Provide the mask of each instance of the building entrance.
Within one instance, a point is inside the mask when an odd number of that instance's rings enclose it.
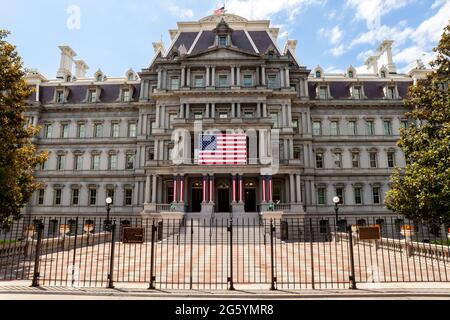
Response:
[[[245,212],[257,212],[256,207],[256,189],[252,188],[253,189],[245,189]]]
[[[191,207],[192,212],[201,212],[202,193],[202,189],[197,189],[193,188],[192,190],[191,197]]]
[[[229,195],[230,197],[229,189],[218,189],[218,209],[217,211],[222,213],[226,212],[230,212],[230,202]]]

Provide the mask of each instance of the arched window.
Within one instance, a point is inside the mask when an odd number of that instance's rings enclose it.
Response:
[[[354,75],[353,71],[348,71],[348,76],[349,78],[353,78],[354,76]]]

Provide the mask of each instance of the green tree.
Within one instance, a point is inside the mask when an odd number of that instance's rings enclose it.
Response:
[[[450,89],[450,23],[445,29],[438,46],[434,49],[436,56],[430,64],[434,70],[428,77],[410,88],[409,97],[404,103],[413,110],[408,115],[415,123],[403,131],[398,145],[404,152],[407,166],[401,170],[396,168],[391,178],[392,188],[387,194],[385,203],[387,207],[396,213],[401,214],[410,219],[437,223],[450,221]]]
[[[31,91],[25,82],[22,61],[16,50],[15,46],[5,41],[10,32],[0,29],[0,223],[5,224],[20,217],[21,210],[27,202],[34,191],[40,186],[35,179],[33,174],[36,166],[47,159],[47,153],[37,153],[36,148],[30,139],[37,134],[39,128],[27,126],[27,121],[23,114],[25,110],[25,102]]]

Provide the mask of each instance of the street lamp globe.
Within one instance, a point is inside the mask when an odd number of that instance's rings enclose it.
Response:
[[[108,204],[108,205],[112,203],[112,199],[113,198],[110,197],[106,198],[106,204]]]
[[[336,195],[333,199],[333,203],[336,204],[338,204],[340,202],[340,198],[337,196]]]

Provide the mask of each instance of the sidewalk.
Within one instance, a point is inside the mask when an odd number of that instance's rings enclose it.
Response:
[[[155,290],[124,288],[107,289],[103,288],[81,288],[59,287],[42,287],[36,288],[30,287],[29,281],[13,281],[0,284],[0,300],[117,300],[128,300],[132,299],[145,300],[177,300],[194,299],[216,300],[253,299],[257,300],[272,299],[394,299],[439,299],[450,300],[450,284],[446,283],[408,284],[395,284],[383,285],[383,288],[366,288],[361,284],[358,290],[341,289],[317,290],[238,290],[234,291],[216,290]]]

